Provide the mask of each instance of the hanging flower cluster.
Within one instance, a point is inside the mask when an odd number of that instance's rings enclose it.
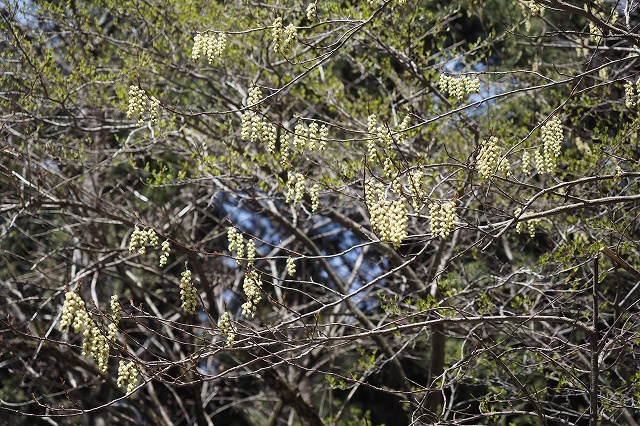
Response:
[[[441,74],[438,84],[439,87],[442,92],[446,92],[458,101],[460,101],[467,95],[480,92],[480,85],[478,77],[470,77],[466,75],[458,77]]]
[[[83,356],[87,356],[91,355],[98,365],[98,368],[103,372],[107,370],[107,366],[110,348],[108,339],[102,332],[95,322],[91,319],[90,326],[85,326],[82,354]]]
[[[280,138],[280,163],[282,167],[286,170],[289,165],[289,146],[291,138],[291,134],[283,132]]]
[[[162,243],[161,247],[161,251],[162,251],[160,258],[159,265],[160,267],[164,267],[167,263],[168,259],[168,257],[171,251],[170,244],[168,240],[166,240]]]
[[[410,122],[410,116],[406,116],[398,126],[394,132],[384,123],[378,126],[378,120],[376,114],[370,114],[367,119],[367,135],[366,142],[369,162],[375,164],[384,159],[385,176],[391,178],[392,176],[392,160],[394,156],[394,146],[407,140],[407,132]],[[383,156],[381,150],[386,151]]]
[[[233,328],[231,323],[230,316],[228,312],[224,312],[220,317],[218,325],[221,335],[228,337],[226,343],[227,347],[232,347],[235,339],[235,332]]]
[[[556,117],[552,117],[542,128],[542,138],[543,144],[542,151],[537,151],[535,160],[538,171],[541,174],[551,174],[555,172],[557,164],[557,158],[559,157],[562,144],[564,139],[562,126],[560,120]]]
[[[640,93],[640,79],[638,79],[635,84],[631,82],[627,81],[624,86],[625,94],[625,105],[629,108],[633,108],[637,106],[636,96],[638,91]]]
[[[112,319],[113,321],[109,324],[108,329],[108,339],[110,342],[114,342],[116,338],[117,328],[121,318],[121,314],[122,308],[118,300],[118,296],[114,294],[111,297],[110,302],[110,306],[112,313]]]
[[[151,96],[150,99],[149,105],[150,123],[153,125],[157,125],[159,120],[159,108],[160,102],[155,96]]]
[[[522,158],[522,162],[521,164],[523,172],[525,176],[530,176],[531,174],[531,158],[529,152],[525,150],[523,153]]]
[[[136,85],[131,85],[128,94],[128,108],[126,114],[127,118],[137,118],[136,125],[140,126],[145,123],[144,117],[147,105],[147,101],[149,101],[149,119],[152,124],[157,125],[159,118],[159,111],[160,101],[154,96],[150,96],[142,89]]]
[[[213,34],[205,33],[200,33],[195,36],[194,41],[194,45],[192,49],[192,60],[197,61],[203,56],[208,60],[209,64],[212,64],[216,58],[221,58],[226,45],[226,33]]]
[[[313,21],[316,19],[317,15],[317,4],[315,2],[308,4],[306,11],[307,18],[309,21]]]
[[[65,301],[63,305],[62,314],[59,326],[60,331],[65,333],[70,325],[73,327],[75,333],[79,333],[82,329],[90,320],[86,310],[86,306],[84,302],[76,292],[72,291],[68,291],[65,295]]]
[[[446,239],[455,226],[456,214],[456,205],[454,201],[445,201],[447,202],[433,203],[429,206],[429,212],[431,233],[435,236],[439,236]]]
[[[296,268],[295,261],[292,257],[288,257],[286,261],[286,266],[287,274],[290,276],[294,276],[296,272]]]
[[[128,362],[121,360],[119,364],[117,380],[117,386],[121,388],[126,388],[126,393],[128,394],[134,391],[135,389],[139,372],[139,370],[133,362]]]
[[[481,178],[487,180],[491,178],[496,168],[500,150],[499,149],[497,144],[498,140],[496,136],[492,136],[481,144],[481,148],[477,158],[477,168]]]
[[[277,17],[274,22],[272,27],[272,39],[274,46],[274,51],[283,55],[284,56],[288,55],[292,47],[297,35],[296,27],[292,24],[290,24],[285,28],[283,28],[283,24],[282,17]]]
[[[407,130],[409,127],[411,118],[410,115],[406,115],[408,116],[405,116],[402,122],[398,125],[397,129],[396,140],[397,140],[399,144],[403,142],[407,139],[408,134]]]
[[[317,183],[313,185],[309,191],[310,196],[311,200],[311,208],[312,212],[318,211],[317,210],[319,206],[319,191],[320,187]]]
[[[257,305],[261,300],[261,296],[260,292],[261,288],[261,283],[257,271],[248,271],[245,276],[243,286],[243,290],[247,298],[247,302],[243,303],[242,310],[243,315],[248,318],[254,318],[257,310]]]
[[[137,123],[135,123],[139,126],[145,123],[143,118],[146,108],[147,101],[147,97],[146,92],[136,85],[131,85],[128,95],[128,108],[126,114],[127,118],[138,118]]]
[[[253,239],[250,239],[248,243],[247,244],[247,265],[248,267],[252,267],[255,263],[256,251],[255,243]]]
[[[519,234],[526,232],[528,232],[530,237],[534,239],[537,225],[540,223],[540,218],[535,218],[537,219],[532,219],[523,221],[519,221],[516,225],[516,232]],[[515,210],[514,215],[518,216],[522,210],[519,208]]]
[[[181,274],[180,287],[180,295],[182,303],[181,307],[190,314],[195,313],[197,292],[192,282],[192,275],[191,270],[187,269]]]
[[[230,227],[227,234],[229,243],[228,249],[231,254],[235,248],[236,250],[236,258],[239,259],[244,257],[244,243],[243,239],[242,234],[233,227]]]
[[[154,230],[150,228],[145,230],[140,230],[140,228],[136,225],[133,232],[131,236],[129,247],[129,253],[133,253],[137,250],[139,255],[144,255],[146,252],[146,246],[150,245],[155,247],[158,243],[158,239],[157,235]]]
[[[285,200],[287,204],[298,204],[302,200],[304,196],[305,186],[305,179],[303,174],[291,171],[290,171],[288,175],[288,180],[286,185],[287,189],[287,192]]]
[[[65,295],[65,301],[63,305],[61,320],[59,326],[61,332],[67,331],[69,326],[73,327],[75,333],[80,333],[84,327],[82,356],[91,356],[96,362],[100,371],[106,371],[108,362],[110,348],[109,343],[115,341],[117,329],[117,325],[120,320],[120,314],[121,308],[116,295],[112,296],[110,302],[111,309],[113,313],[113,322],[109,324],[106,336],[103,331],[90,316],[87,311],[85,303],[78,294],[72,291],[68,291]]]
[[[408,213],[406,205],[403,199],[389,200],[385,198],[383,186],[379,183],[374,183],[373,180],[367,180],[365,187],[365,196],[366,202],[370,215],[370,221],[373,229],[378,235],[381,242],[392,244],[396,250],[407,235]]]
[[[422,206],[423,201],[427,195],[426,181],[424,177],[424,172],[420,170],[414,170],[409,173],[408,177],[408,181],[409,189],[411,193],[413,200],[413,206],[414,212],[418,213]]]

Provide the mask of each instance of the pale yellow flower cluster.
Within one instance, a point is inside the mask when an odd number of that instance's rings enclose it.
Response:
[[[535,219],[532,219],[524,221],[519,221],[516,225],[516,231],[518,234],[522,233],[527,232],[531,238],[535,237],[536,226],[540,223],[540,219],[539,218]],[[520,214],[521,210],[519,207],[514,213],[516,216]]]
[[[84,356],[91,356],[97,363],[99,369],[103,372],[107,370],[107,366],[109,355],[109,340],[102,332],[92,319],[89,325],[85,326],[82,354]]]
[[[192,282],[192,274],[190,270],[186,269],[181,275],[180,286],[180,295],[182,303],[181,306],[186,311],[192,315],[195,311],[196,307],[196,303],[197,293],[195,288]]]
[[[63,305],[61,321],[60,320],[59,328],[61,332],[65,332],[71,324],[75,333],[79,333],[85,325],[90,320],[87,313],[85,304],[78,294],[72,291],[68,291],[65,295],[65,301]]]
[[[286,262],[286,266],[287,274],[290,276],[294,276],[296,272],[296,268],[295,261],[292,257],[288,257]]]
[[[629,108],[633,108],[637,106],[636,95],[636,90],[640,92],[640,80],[639,78],[635,84],[631,82],[627,81],[624,86],[625,94],[625,105]]]
[[[220,317],[218,325],[221,335],[228,337],[226,343],[227,347],[232,347],[234,343],[235,339],[235,332],[232,326],[230,316],[228,312],[224,312]]]
[[[372,228],[378,235],[381,242],[391,244],[397,249],[407,235],[408,215],[406,204],[402,198],[394,200],[387,200],[384,194],[384,190],[381,184],[374,183],[373,180],[368,180],[365,186],[365,196],[366,202],[370,215],[370,220]]]
[[[168,257],[171,251],[170,244],[168,240],[166,240],[162,243],[161,247],[161,251],[162,251],[160,258],[159,265],[160,267],[164,267],[167,263],[168,259]]]
[[[131,85],[128,95],[128,108],[126,114],[127,118],[138,118],[137,123],[138,126],[144,124],[144,118],[143,118],[146,108],[147,101],[147,97],[146,92],[136,85]]]
[[[491,136],[481,144],[481,148],[477,158],[477,168],[481,178],[487,180],[491,178],[496,168],[500,150],[497,144],[498,140],[496,136]]]
[[[293,204],[297,204],[303,199],[305,190],[305,179],[303,174],[297,172],[289,171],[287,185],[287,193],[285,199],[286,203]]]
[[[247,244],[247,265],[248,267],[252,267],[255,263],[256,251],[255,243],[253,239],[250,239]]]
[[[411,193],[413,200],[413,206],[414,212],[418,213],[422,206],[423,201],[427,195],[426,181],[424,177],[424,172],[420,170],[414,170],[409,173],[408,177],[408,181],[409,189]]]
[[[194,45],[192,49],[192,59],[197,62],[203,55],[208,61],[211,65],[217,58],[221,58],[226,45],[226,33],[219,33],[218,35],[210,33],[200,33],[195,36],[194,41]]]
[[[543,144],[542,151],[537,151],[535,160],[538,171],[541,174],[550,174],[555,172],[557,164],[557,159],[560,154],[562,144],[564,139],[562,126],[560,120],[556,117],[552,117],[542,128],[542,138]]]
[[[452,97],[459,101],[460,101],[467,95],[480,92],[480,83],[477,76],[471,77],[465,75],[458,77],[441,74],[438,84],[441,91],[447,93]]]
[[[241,233],[237,231],[233,226],[228,229],[228,240],[229,242],[228,249],[231,254],[235,248],[236,250],[236,258],[239,259],[244,257],[244,241]]]
[[[118,301],[118,297],[114,294],[110,300],[110,306],[113,313],[113,321],[108,326],[106,336],[103,331],[90,316],[87,311],[85,303],[78,294],[72,291],[68,291],[65,295],[65,301],[63,307],[61,320],[59,326],[60,331],[65,332],[71,324],[75,333],[80,333],[84,327],[82,354],[84,356],[91,356],[96,362],[100,371],[106,371],[109,357],[110,348],[109,343],[116,340],[117,325],[120,320],[120,312],[122,309]]]
[[[317,210],[319,206],[319,191],[320,187],[317,183],[313,185],[309,191],[310,196],[311,200],[311,208],[312,212],[318,211]]]
[[[307,7],[306,12],[307,18],[309,21],[313,21],[316,19],[317,15],[317,5],[314,1],[314,3],[310,3]]]
[[[131,236],[129,247],[129,253],[133,253],[137,250],[139,255],[144,255],[146,252],[146,246],[150,245],[154,247],[158,245],[158,239],[157,235],[154,230],[150,228],[145,230],[142,230],[136,225],[133,232]]]
[[[297,35],[297,29],[293,24],[289,24],[286,28],[283,28],[283,22],[282,17],[276,17],[272,26],[272,39],[274,46],[274,51],[285,56],[289,54]]]
[[[435,236],[439,236],[446,239],[455,226],[456,214],[456,205],[454,201],[448,201],[444,202],[434,202],[429,207],[429,212],[431,233]]]
[[[139,372],[138,368],[136,366],[133,362],[128,362],[121,360],[119,364],[117,380],[117,386],[121,388],[126,388],[127,395],[135,390],[137,380]]]
[[[243,303],[242,310],[243,315],[248,318],[254,318],[257,310],[257,305],[261,300],[261,296],[260,292],[261,288],[261,283],[257,271],[248,271],[245,276],[243,286],[243,290],[247,298],[247,302]]]

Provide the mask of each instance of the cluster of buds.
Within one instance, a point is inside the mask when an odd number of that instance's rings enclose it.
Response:
[[[314,21],[317,17],[317,4],[314,2],[308,5],[306,11],[307,19],[310,21]]]
[[[521,164],[522,170],[525,176],[530,176],[531,174],[531,157],[528,151],[525,150],[522,155],[522,159]]]
[[[247,251],[247,265],[248,267],[252,267],[254,265],[256,256],[256,250],[255,243],[253,239],[250,239],[248,242],[246,247]]]
[[[480,84],[477,76],[471,77],[465,75],[458,77],[442,74],[438,83],[439,88],[443,92],[447,92],[452,97],[459,101],[460,101],[467,95],[480,92]]]
[[[260,292],[261,288],[261,281],[256,271],[248,271],[245,276],[243,286],[243,290],[247,298],[247,302],[243,303],[242,310],[243,315],[248,318],[254,318],[257,310],[257,305],[262,299]]]
[[[79,295],[73,291],[68,291],[65,295],[65,301],[63,305],[61,320],[59,326],[60,332],[65,332],[71,324],[75,333],[79,333],[85,325],[89,323],[90,320],[86,311],[86,305]]]
[[[85,327],[82,354],[83,356],[87,356],[91,355],[98,365],[98,368],[103,372],[107,370],[107,366],[109,355],[109,340],[102,332],[95,322],[91,320],[91,326]]]
[[[640,92],[640,79],[638,79],[635,84],[631,82],[627,81],[624,86],[625,94],[625,105],[629,108],[633,108],[637,106],[636,95],[638,94],[635,92]]]
[[[294,131],[294,135],[293,144],[296,151],[299,152],[303,151],[307,144],[309,139],[308,137],[308,133],[303,123],[299,122],[296,126]]]
[[[192,282],[192,275],[191,270],[187,269],[181,274],[180,287],[180,295],[182,303],[181,306],[186,311],[191,314],[195,313],[197,292]]]
[[[531,238],[534,238],[537,225],[540,223],[540,219],[538,218],[536,219],[532,219],[523,221],[519,221],[516,225],[516,232],[519,234],[527,232]],[[514,213],[515,216],[518,216],[520,214],[521,210],[519,207]]]
[[[256,109],[258,104],[262,101],[262,93],[260,87],[256,86],[253,86],[249,91],[248,102],[248,106],[252,108]]]
[[[519,3],[519,5],[523,12],[527,12],[531,15],[538,15],[542,16],[544,13],[544,7],[536,2],[535,0],[524,0]]]
[[[261,129],[261,136],[263,141],[266,145],[267,150],[271,155],[275,154],[276,150],[277,134],[277,130],[276,126],[272,123],[268,123],[265,121],[263,121]]]
[[[560,120],[556,117],[552,117],[542,128],[542,139],[543,143],[542,152],[536,152],[536,164],[539,174],[550,174],[555,172],[558,157],[559,157],[562,144],[564,139],[562,126]]]
[[[85,303],[76,292],[69,291],[65,295],[65,300],[62,311],[62,315],[59,327],[61,332],[65,332],[71,324],[75,333],[80,333],[84,327],[82,356],[91,356],[96,362],[100,371],[106,371],[109,357],[109,342],[115,340],[117,327],[116,325],[120,318],[120,306],[117,300],[117,296],[113,296],[111,300],[111,307],[114,312],[113,323],[109,324],[108,332],[108,336],[106,336],[87,312]],[[116,298],[114,303],[113,297]]]
[[[150,98],[149,107],[150,121],[152,125],[157,125],[159,120],[159,110],[160,102],[155,96],[151,96]]]
[[[118,296],[114,294],[111,297],[110,302],[110,306],[112,313],[112,321],[108,327],[108,339],[110,342],[114,342],[116,338],[117,328],[121,318],[121,314],[122,308],[118,300]]]
[[[446,239],[455,226],[456,214],[456,205],[454,201],[446,201],[448,202],[432,203],[429,207],[430,226],[431,232],[434,236],[439,236]]]
[[[229,243],[228,249],[231,254],[235,248],[236,250],[236,258],[240,258],[244,257],[244,242],[242,234],[234,227],[230,227],[227,234]]]
[[[407,130],[409,127],[411,118],[410,115],[406,115],[408,116],[405,116],[402,122],[398,125],[397,130],[396,139],[399,144],[403,142],[407,139],[408,134]]]
[[[294,276],[296,272],[296,267],[294,258],[290,257],[288,257],[286,261],[286,266],[287,274],[290,276]]]
[[[423,201],[427,195],[426,181],[424,178],[424,172],[420,170],[416,170],[410,172],[408,176],[408,181],[409,189],[411,193],[413,200],[413,206],[414,212],[418,213],[422,206]]]
[[[218,325],[221,335],[228,337],[226,343],[227,347],[232,347],[235,339],[235,332],[231,324],[230,316],[228,312],[224,312],[220,317]]]
[[[126,388],[127,395],[135,390],[137,380],[139,372],[138,368],[136,366],[133,362],[128,362],[121,360],[119,364],[117,380],[117,386],[121,388]]]
[[[150,245],[154,247],[158,245],[158,239],[157,235],[154,230],[150,228],[145,230],[140,230],[140,228],[136,225],[133,232],[131,236],[129,247],[129,253],[133,253],[137,250],[139,255],[144,255],[146,252],[146,246]]]
[[[287,186],[286,203],[298,204],[302,200],[304,195],[305,185],[305,179],[303,174],[301,173],[290,171],[288,175],[288,180],[286,186]]]
[[[128,108],[126,114],[127,118],[137,118],[137,125],[141,125],[144,124],[144,118],[143,118],[146,108],[147,101],[147,97],[146,92],[136,85],[131,85],[128,95]]]
[[[241,117],[242,122],[241,127],[241,138],[244,140],[248,140],[250,136],[252,129],[252,118],[254,113],[250,111],[249,111],[242,113],[242,119]]]
[[[407,235],[408,213],[406,205],[403,199],[389,200],[385,199],[383,188],[381,184],[375,184],[372,180],[368,180],[365,189],[365,196],[366,202],[370,215],[370,220],[372,228],[378,235],[381,242],[392,244],[396,250]]]
[[[280,139],[280,164],[284,169],[288,168],[289,162],[289,148],[291,137],[290,133],[282,132]]]
[[[168,259],[168,257],[171,251],[170,244],[168,240],[166,240],[162,243],[161,248],[161,254],[159,264],[160,268],[166,266]]]
[[[311,202],[311,208],[312,212],[318,211],[317,210],[319,206],[319,191],[320,187],[317,183],[313,185],[309,191]]]
[[[277,17],[274,22],[272,28],[272,39],[274,46],[274,51],[285,56],[289,54],[297,35],[296,27],[292,24],[290,24],[285,28],[283,28],[282,17]]]
[[[481,144],[481,148],[477,158],[477,168],[481,178],[487,180],[491,178],[496,168],[499,156],[500,150],[497,144],[498,140],[496,136],[491,136]]]
[[[194,41],[194,45],[192,49],[192,60],[197,61],[203,56],[208,60],[209,64],[212,64],[216,58],[221,58],[226,45],[226,33],[219,33],[216,37],[216,34],[200,33],[195,36]]]
[[[393,140],[392,136],[391,131],[387,126],[383,125],[378,127],[377,132],[378,130],[378,140],[381,145],[387,152],[391,152],[393,145]]]
[[[374,163],[379,160],[380,156],[378,152],[378,139],[377,122],[377,118],[375,114],[369,114],[367,121],[368,137],[367,142],[368,158],[370,162]]]

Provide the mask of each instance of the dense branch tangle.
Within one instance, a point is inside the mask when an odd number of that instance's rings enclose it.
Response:
[[[72,2],[68,8],[37,1],[32,15],[10,2],[2,11],[3,77],[0,81],[1,123],[2,252],[3,342],[1,407],[12,419],[36,415],[62,425],[83,414],[89,422],[176,424],[510,424],[638,423],[637,245],[638,153],[637,16],[612,4],[545,1],[458,3],[396,1],[258,5],[187,2],[159,4],[110,0],[102,2]]]

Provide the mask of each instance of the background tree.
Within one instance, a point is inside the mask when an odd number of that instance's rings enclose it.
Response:
[[[0,407],[10,423],[227,424],[636,424],[640,386],[638,370],[638,150],[637,19],[631,3],[541,1],[277,3],[146,2],[98,1],[3,3],[1,17],[1,239],[2,342]]]

